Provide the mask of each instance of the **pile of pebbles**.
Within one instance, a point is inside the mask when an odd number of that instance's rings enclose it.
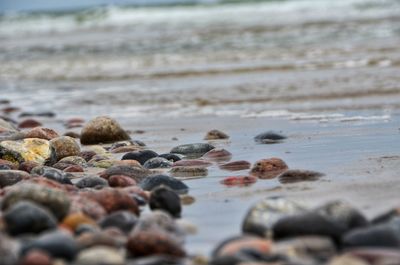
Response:
[[[112,118],[103,116],[95,118],[86,123],[81,119],[66,120],[65,128],[81,128],[80,135],[71,132],[61,135],[33,118],[52,113],[24,113],[19,124],[7,116],[0,117],[0,196],[1,204],[0,227],[0,265],[67,264],[130,264],[134,265],[167,264],[238,264],[311,265],[316,264],[339,265],[379,265],[400,264],[400,227],[399,210],[393,210],[370,221],[354,207],[342,201],[329,202],[313,210],[281,197],[265,198],[252,207],[244,218],[241,235],[229,238],[218,244],[210,257],[195,257],[185,250],[185,237],[196,229],[191,224],[182,220],[182,210],[186,204],[195,203],[195,199],[189,195],[189,188],[185,183],[186,179],[207,176],[209,167],[214,166],[233,172],[231,176],[219,181],[224,185],[249,185],[261,179],[278,179],[282,184],[317,180],[324,175],[314,171],[290,169],[284,161],[278,158],[261,159],[252,165],[247,161],[231,161],[232,155],[229,151],[215,147],[209,143],[198,143],[174,146],[169,153],[160,154],[147,148],[143,142],[132,140],[127,132]],[[261,144],[272,144],[284,141],[285,137],[275,132],[267,132],[255,137],[255,141]],[[214,141],[225,140],[230,136],[214,129],[204,137]],[[247,175],[234,175],[237,170],[249,170]],[[15,109],[3,109],[3,113],[14,112]]]

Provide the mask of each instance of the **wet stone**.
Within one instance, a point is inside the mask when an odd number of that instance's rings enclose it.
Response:
[[[255,183],[257,180],[257,178],[252,176],[230,176],[232,177],[227,177],[222,180],[221,183],[222,184],[229,186],[246,186]]]
[[[133,186],[137,185],[137,182],[133,179],[127,176],[121,175],[114,175],[110,177],[109,176],[108,182],[110,187],[126,187]]]
[[[163,168],[169,168],[172,166],[172,162],[164,158],[160,157],[155,157],[148,160],[144,163],[143,167],[148,169]]]
[[[319,172],[308,170],[287,170],[278,176],[279,182],[283,184],[296,183],[296,182],[309,181],[315,181],[321,178],[324,174]]]
[[[152,190],[149,201],[149,205],[151,210],[162,210],[167,212],[172,216],[176,218],[180,218],[182,209],[181,204],[180,197],[175,192],[168,188],[162,186]]]
[[[269,179],[274,178],[288,169],[288,167],[284,161],[278,158],[271,158],[269,159],[263,159],[256,162],[253,166],[251,170],[251,174],[262,179]]]
[[[235,253],[239,252],[244,249],[251,249],[254,251],[261,253],[265,253],[265,254],[270,252],[272,245],[272,241],[253,236],[245,235],[243,236],[238,236],[230,238],[224,241],[218,245],[212,254],[213,257],[224,256],[234,255]]]
[[[112,176],[115,175],[122,175],[127,176],[133,179],[138,183],[144,179],[152,173],[147,169],[142,168],[138,167],[124,166],[113,166],[100,173],[100,177],[107,179]]]
[[[80,148],[78,144],[74,138],[67,136],[61,136],[50,140],[50,145],[51,143],[52,148],[54,148],[56,154],[57,160],[58,161],[63,158],[66,157],[72,156],[76,156],[80,154]]]
[[[57,115],[53,112],[49,111],[42,111],[40,112],[23,112],[18,115],[20,117],[34,117],[32,116],[40,117],[44,117],[51,118],[56,116]]]
[[[184,194],[188,193],[189,189],[189,188],[186,184],[179,180],[169,176],[165,175],[154,175],[146,178],[140,183],[140,187],[144,190],[151,191],[156,188],[160,186],[165,186],[171,189],[177,193],[180,194]]]
[[[340,226],[342,226],[344,231],[348,231],[356,228],[363,227],[368,225],[368,221],[364,215],[359,211],[346,202],[340,201],[331,201],[313,210],[319,214],[326,216],[329,219],[335,222]]]
[[[287,137],[283,135],[273,131],[266,131],[268,132],[261,133],[254,137],[254,140],[258,143],[268,144],[279,143],[286,139]]]
[[[157,157],[159,155],[155,152],[150,150],[141,150],[143,151],[131,152],[130,152],[126,154],[122,157],[122,160],[134,160],[138,161],[141,165],[144,165],[149,159]]]
[[[181,155],[170,153],[164,153],[166,154],[161,154],[158,156],[166,159],[172,162],[174,162],[178,161],[182,159]]]
[[[0,188],[13,185],[21,181],[22,180],[30,178],[30,176],[27,172],[18,170],[0,170]]]
[[[70,204],[70,200],[67,195],[63,191],[42,186],[35,184],[22,184],[12,188],[12,189],[8,191],[3,199],[2,204],[2,209],[6,210],[15,204],[21,201],[26,200],[30,200],[50,210],[59,220],[65,217],[69,210]]]
[[[340,242],[341,237],[344,232],[343,228],[334,221],[314,212],[308,212],[299,214],[283,217],[276,222],[273,227],[273,234],[275,239],[279,239],[292,237],[309,235],[324,236],[331,238],[336,243]]]
[[[44,166],[39,166],[32,169],[31,174],[41,176],[58,182],[62,184],[68,184],[72,185],[71,178],[74,176],[69,173],[50,167]]]
[[[129,136],[115,120],[109,117],[104,116],[100,116],[95,118],[90,121],[82,128],[81,135],[80,139],[82,144],[86,145],[90,145],[102,143],[111,143],[119,141],[129,140],[130,138]]]
[[[204,138],[206,140],[216,140],[227,139],[230,137],[227,134],[221,131],[215,129],[213,130],[208,131]]]
[[[58,133],[55,131],[49,128],[40,127],[36,127],[32,129],[25,133],[25,138],[37,138],[41,139],[50,140],[59,137]]]
[[[219,165],[220,169],[232,171],[237,171],[249,169],[251,167],[251,163],[247,161],[241,160],[237,161],[235,161]]]
[[[42,139],[32,138],[28,138],[21,141],[4,141],[0,142],[0,158],[6,160],[17,163],[21,163],[26,161],[30,161],[35,162],[39,164],[43,164],[46,162],[51,162],[55,161],[55,154],[51,149],[49,141]]]
[[[83,167],[87,167],[87,163],[85,159],[79,156],[69,156],[65,157],[58,161],[61,163],[64,163],[73,165],[77,165]]]
[[[60,230],[56,230],[48,232],[42,234],[38,237],[31,241],[24,244],[21,251],[23,255],[31,250],[36,249],[41,250],[46,252],[55,258],[59,258],[71,261],[75,258],[79,250],[78,246],[73,237],[66,233]]]
[[[126,211],[117,211],[112,213],[101,219],[98,223],[100,227],[104,229],[110,227],[115,227],[119,228],[122,232],[127,233],[128,233],[132,230],[136,223],[137,223],[138,219],[137,215],[133,214],[132,212]]]
[[[301,206],[294,202],[281,197],[270,197],[262,200],[258,202],[250,208],[245,217],[243,222],[242,229],[244,233],[254,234],[259,236],[268,238],[272,238],[273,234],[273,227],[277,221],[283,217],[303,212],[306,210]]]
[[[184,257],[186,254],[184,250],[180,244],[172,237],[168,233],[161,231],[156,231],[138,231],[131,234],[128,239],[127,246],[126,246],[130,254],[136,257],[148,256],[152,255],[163,254],[175,257]]]
[[[8,233],[14,236],[22,234],[30,233],[37,234],[43,231],[56,228],[57,226],[57,221],[55,217],[45,208],[41,207],[41,206],[29,201],[20,201],[12,206],[4,212],[3,218],[7,229]]]
[[[81,166],[77,165],[73,165],[69,166],[62,171],[66,172],[84,172],[84,170]]]
[[[109,247],[105,246],[96,246],[84,250],[80,252],[76,259],[77,264],[93,265],[104,264],[121,265],[125,264],[125,257],[123,253],[116,248]]]
[[[39,164],[35,162],[31,161],[28,161],[20,163],[18,169],[26,172],[29,173],[33,170],[32,169],[38,166],[39,166]]]
[[[42,124],[38,121],[34,119],[26,119],[22,121],[18,124],[18,128],[24,129],[25,128],[32,128],[40,126],[42,126]]]
[[[207,160],[219,162],[224,162],[228,161],[232,158],[232,154],[228,151],[224,149],[220,148],[216,148],[211,150],[202,156],[202,158]]]
[[[173,163],[172,167],[207,167],[212,166],[212,163],[208,161],[200,159],[183,159]]]
[[[75,186],[79,188],[79,189],[90,188],[100,189],[109,186],[107,180],[106,180],[103,178],[96,176],[87,176],[85,177],[84,177],[75,184]]]
[[[173,148],[170,152],[171,153],[175,153],[184,155],[191,158],[200,157],[209,151],[215,148],[214,146],[207,143],[193,143],[195,144],[190,144],[180,145]]]
[[[170,173],[173,177],[185,178],[196,177],[204,177],[208,175],[208,171],[207,168],[203,167],[195,166],[178,166],[171,168]]]
[[[110,150],[111,153],[119,153],[136,152],[141,151],[143,148],[139,146],[135,146],[131,145],[132,146],[123,146],[115,148]]]

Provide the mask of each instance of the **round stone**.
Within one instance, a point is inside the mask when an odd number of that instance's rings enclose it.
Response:
[[[272,158],[268,159],[263,159],[256,162],[253,166],[251,170],[251,174],[262,179],[269,179],[274,178],[288,169],[288,167],[285,162],[281,159],[277,158]]]
[[[104,116],[100,116],[95,118],[90,121],[82,128],[81,135],[81,143],[85,145],[90,145],[102,143],[110,143],[120,141],[129,140],[130,138],[126,131],[122,129],[118,122],[113,119],[109,117]]]
[[[66,157],[72,156],[76,156],[80,154],[80,147],[73,137],[65,136],[61,136],[50,140],[50,143],[56,154],[57,160],[58,161],[63,158]]]

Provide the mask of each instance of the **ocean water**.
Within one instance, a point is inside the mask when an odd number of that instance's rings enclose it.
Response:
[[[373,116],[385,117],[390,110],[400,108],[400,0],[289,0],[284,1],[224,1],[176,2],[116,1],[120,4],[135,4],[131,6],[119,5],[81,6],[72,0],[68,7],[56,5],[62,1],[55,1],[52,7],[46,6],[46,12],[39,12],[39,4],[47,5],[48,1],[39,1],[23,8],[36,12],[23,11],[18,1],[4,1],[1,8],[4,12],[0,19],[0,89],[4,97],[31,109],[55,110],[66,116],[83,113],[88,116],[105,113],[120,117],[234,116],[252,117],[282,114],[291,119],[299,118],[299,114],[312,115],[328,112],[327,117],[338,110],[377,109]]]

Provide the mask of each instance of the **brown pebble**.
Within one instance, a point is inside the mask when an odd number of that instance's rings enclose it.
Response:
[[[136,181],[133,179],[127,176],[121,175],[112,175],[108,180],[110,187],[124,187],[133,186],[137,185]]]
[[[10,169],[14,170],[18,169],[18,165],[10,161],[6,160],[0,159],[0,165],[8,166]]]
[[[75,213],[72,213],[66,216],[63,220],[61,224],[61,226],[68,229],[73,232],[77,229],[76,228],[83,224],[97,225],[96,224],[96,222],[91,218],[83,213],[79,212]]]
[[[119,161],[115,161],[114,165],[128,166],[135,167],[142,167],[142,166],[138,161],[134,160],[117,160]]]
[[[230,152],[224,149],[220,148],[216,148],[214,149],[213,149],[204,154],[202,157],[203,158],[207,160],[219,162],[228,161],[231,159],[232,155]]]
[[[86,162],[90,161],[96,154],[96,152],[92,151],[81,151],[79,155],[80,157],[84,158]]]
[[[143,148],[139,146],[131,145],[129,146],[122,146],[115,148],[111,150],[111,153],[121,153],[134,152],[138,151],[143,150]]]
[[[71,132],[68,132],[64,133],[64,136],[68,136],[73,138],[78,139],[80,138],[80,134],[75,132],[69,131]]]
[[[185,194],[186,195],[181,195],[180,198],[182,205],[190,205],[194,203],[195,202],[195,198],[192,196]]]
[[[106,210],[105,210],[101,204],[94,200],[93,199],[82,196],[74,195],[76,196],[72,196],[71,201],[70,213],[77,213],[81,212],[85,214],[91,218],[95,220],[97,220],[106,216],[107,214]]]
[[[263,159],[256,162],[253,166],[251,170],[251,174],[262,179],[269,179],[274,178],[288,169],[288,167],[285,162],[281,159],[277,158],[272,158],[268,159]]]
[[[59,137],[58,133],[51,129],[42,127],[35,127],[26,133],[25,136],[27,138],[38,138],[48,140],[50,140],[54,138]]]
[[[83,167],[82,167],[78,165],[72,165],[67,167],[62,171],[67,172],[84,172],[84,171]]]
[[[18,124],[18,127],[21,128],[32,128],[40,126],[42,126],[42,124],[38,121],[34,119],[26,119],[24,120]]]
[[[8,106],[10,107],[6,107],[1,109],[3,112],[4,113],[8,114],[9,113],[16,112],[21,110],[20,108],[16,107]]]
[[[208,167],[212,165],[212,163],[211,162],[199,159],[190,159],[186,160],[180,160],[173,163],[172,167],[182,167],[180,166],[189,167],[193,166],[200,167]]]
[[[321,177],[325,175],[319,172],[308,170],[287,170],[278,176],[279,181],[284,184],[305,181],[313,181],[317,180]]]
[[[26,162],[22,162],[19,166],[18,169],[30,173],[33,168],[37,166],[39,166],[39,164],[35,162],[31,161],[24,161]]]
[[[230,137],[227,134],[221,131],[215,129],[210,131],[209,131],[204,138],[206,140],[214,140],[227,139]]]
[[[26,254],[18,264],[21,265],[50,265],[53,263],[50,256],[45,252],[37,249],[33,249]]]
[[[232,171],[237,171],[249,169],[251,167],[251,163],[247,161],[241,160],[237,161],[235,161],[219,165],[220,169]]]

